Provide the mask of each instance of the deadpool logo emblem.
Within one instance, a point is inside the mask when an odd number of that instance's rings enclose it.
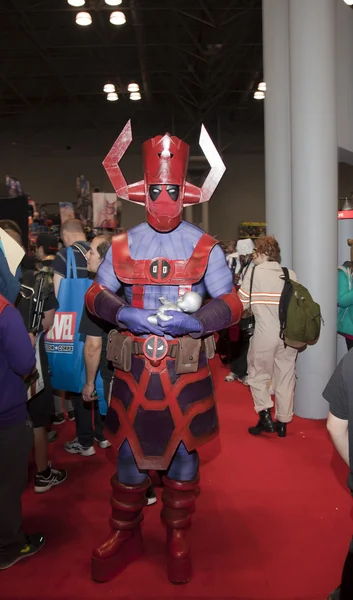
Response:
[[[150,268],[150,274],[151,278],[157,282],[162,282],[170,277],[171,271],[171,264],[165,259],[158,258],[152,261]]]
[[[156,335],[150,335],[146,340],[143,346],[143,352],[146,358],[153,364],[155,363],[157,366],[163,358],[167,355],[168,349],[168,345],[165,339]]]

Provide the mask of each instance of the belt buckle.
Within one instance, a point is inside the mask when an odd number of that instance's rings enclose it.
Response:
[[[155,335],[150,335],[145,341],[143,345],[143,351],[144,355],[149,361],[153,367],[158,367],[166,356],[168,352],[168,344],[164,337],[162,337]]]

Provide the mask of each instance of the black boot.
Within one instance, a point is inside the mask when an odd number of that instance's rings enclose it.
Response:
[[[286,423],[280,422],[282,421],[277,421],[276,424],[276,428],[278,437],[282,437],[282,438],[286,437]]]
[[[248,428],[248,432],[253,435],[259,435],[264,432],[275,433],[276,431],[275,425],[272,419],[270,409],[266,409],[259,412],[259,420],[256,426]]]

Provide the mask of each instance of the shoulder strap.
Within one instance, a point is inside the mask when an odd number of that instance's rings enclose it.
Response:
[[[77,242],[72,245],[73,246],[79,250],[86,260],[87,250],[87,249],[78,242]]]
[[[249,299],[249,309],[252,313],[251,303],[252,297],[252,290],[253,286],[254,274],[256,266],[254,264],[254,266],[251,273],[250,280],[250,288],[249,292],[250,296]]]
[[[289,272],[287,267],[282,267],[282,270],[284,275],[284,279],[286,283],[290,282]]]
[[[77,273],[76,262],[74,254],[72,247],[68,247],[70,248],[67,248],[67,271],[66,278],[69,279],[71,278],[71,271],[72,273],[72,277],[73,279],[77,279]]]

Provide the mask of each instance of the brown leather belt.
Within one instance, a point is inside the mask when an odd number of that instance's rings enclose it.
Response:
[[[173,358],[176,358],[178,346],[178,341],[173,341],[167,340],[168,348],[166,356]],[[144,351],[143,349],[145,341],[138,341],[136,340],[132,342],[132,355],[144,355]],[[203,352],[205,351],[205,344],[202,340],[200,351]]]
[[[132,354],[135,355],[144,355],[143,347],[145,342],[137,341],[136,340],[132,342]],[[178,343],[177,341],[175,342],[167,341],[168,345],[168,348],[166,356],[173,358],[175,358],[177,354]]]

